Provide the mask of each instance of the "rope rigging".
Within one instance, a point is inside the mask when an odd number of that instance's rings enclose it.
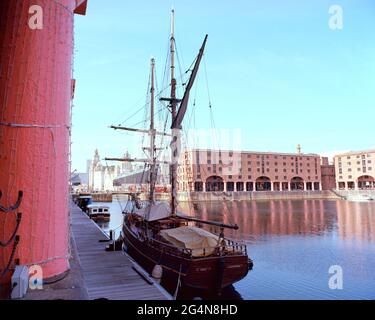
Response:
[[[221,148],[219,143],[214,116],[209,85],[207,67],[206,62],[205,55],[203,55],[203,59],[205,79],[205,83],[207,95],[208,103],[208,109],[209,113],[211,134],[213,135],[213,143],[212,148],[217,150],[221,153]],[[194,97],[190,115],[187,124],[186,129],[183,131],[184,135],[184,145],[185,151],[190,144],[189,137],[187,132],[191,127],[192,122],[195,130],[196,128],[196,118],[195,113],[197,109],[197,94],[199,78],[199,74],[197,77]],[[229,210],[227,205],[225,203],[223,206],[223,216],[226,217],[229,222],[232,220],[228,214]],[[188,203],[189,211],[196,213],[195,210],[194,203],[192,207],[190,201]],[[203,170],[203,174],[207,176],[211,175],[211,171],[209,173],[205,167],[201,167],[201,170]],[[197,139],[198,139],[197,135],[193,135],[194,140],[192,144],[197,145],[198,143]],[[188,190],[191,191],[192,181],[188,178]],[[185,73],[191,72],[191,66],[196,62],[193,62],[189,69]]]

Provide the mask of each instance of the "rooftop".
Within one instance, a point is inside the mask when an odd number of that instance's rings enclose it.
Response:
[[[371,150],[354,151],[350,151],[348,152],[335,155],[335,157],[351,155],[357,155],[362,154],[375,153],[375,149],[371,149]]]
[[[229,152],[247,154],[257,154],[262,155],[260,154],[268,155],[272,155],[291,156],[304,156],[317,157],[321,157],[317,154],[313,153],[290,153],[272,152],[268,152],[250,151],[228,150],[224,150],[204,149],[188,149],[184,151],[187,152],[197,152],[197,151],[201,152],[205,152],[209,151],[214,152],[223,152],[227,153]]]

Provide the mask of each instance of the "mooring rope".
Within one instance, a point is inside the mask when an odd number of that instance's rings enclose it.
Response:
[[[54,154],[55,158],[57,154],[56,152],[56,148],[55,135],[52,129],[59,128],[67,128],[70,132],[71,127],[68,125],[51,125],[31,124],[26,124],[14,123],[4,122],[0,122],[1,127],[2,126],[5,126],[17,128],[32,128],[49,129],[51,134],[54,150]]]
[[[9,259],[7,264],[4,270],[0,270],[0,278],[4,277],[8,272],[9,272],[10,268],[12,262],[18,245],[20,237],[17,235],[14,240],[13,248]]]
[[[8,241],[4,242],[3,243],[0,239],[0,246],[3,247],[7,247],[15,238],[22,218],[22,214],[20,213],[17,214],[16,226],[14,231]]]
[[[174,295],[174,300],[178,299],[177,298],[178,293],[180,285],[181,285],[180,279],[181,275],[182,266],[180,263],[179,273],[176,289]]]

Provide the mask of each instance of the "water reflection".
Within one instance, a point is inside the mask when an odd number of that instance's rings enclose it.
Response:
[[[324,202],[319,200],[313,201],[271,201],[267,202],[251,201],[213,203],[199,203],[193,207],[184,205],[183,210],[190,215],[195,215],[205,219],[220,221],[227,223],[235,223],[239,225],[240,229],[231,233],[232,236],[243,239],[260,236],[269,235],[317,234],[330,230],[334,227],[335,219],[334,214],[324,210]]]
[[[240,230],[226,230],[226,236],[245,241],[249,253],[254,262],[254,270],[249,273],[246,278],[235,285],[235,289],[246,299],[375,299],[375,278],[373,271],[375,264],[375,203],[357,203],[340,200],[336,201],[320,200],[276,200],[272,201],[256,201],[197,203],[193,206],[185,203],[180,206],[185,213],[207,219],[239,224]],[[345,275],[344,290],[332,290],[328,288],[329,267],[336,264],[342,267]]]
[[[275,235],[277,236],[288,235],[322,235],[337,230],[339,236],[345,238],[355,238],[370,241],[375,241],[375,220],[374,209],[375,205],[372,203],[359,203],[344,201],[310,200],[291,200],[287,201],[283,200],[275,200],[271,201],[239,201],[209,202],[211,203],[199,202],[192,205],[185,203],[179,205],[184,213],[207,220],[221,221],[231,224],[237,223],[240,228],[238,231],[227,231],[227,235],[239,239],[250,240],[256,237]]]
[[[330,200],[275,200],[273,201],[238,201],[180,203],[180,210],[186,214],[199,217],[206,220],[222,221],[229,224],[237,223],[241,229],[236,231],[229,229],[225,231],[226,236],[246,242],[250,256],[254,261],[254,268],[246,278],[235,284],[224,298],[233,299],[243,298],[248,299],[375,299],[375,277],[373,271],[375,267],[375,203],[360,203]],[[327,284],[329,266],[338,264],[342,267],[345,275],[343,291],[330,290]],[[116,228],[123,221],[120,208],[125,206],[114,201],[111,205],[111,221],[103,228],[107,230]],[[202,225],[212,231],[218,232],[213,226]]]
[[[340,237],[350,239],[360,239],[371,242],[375,242],[375,208],[374,203],[368,202],[360,202],[338,201],[336,204],[337,217],[338,231]]]

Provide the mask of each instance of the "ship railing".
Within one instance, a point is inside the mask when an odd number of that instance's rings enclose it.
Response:
[[[233,240],[227,239],[225,239],[225,245],[221,245],[222,251],[226,252],[230,254],[235,254],[239,253],[243,254],[247,254],[247,249],[246,245],[239,243]]]
[[[156,239],[149,239],[150,243],[156,247],[156,248],[165,252],[168,252],[175,255],[181,256],[188,257],[192,256],[192,249],[184,248],[178,248],[174,246],[164,242],[160,241]]]

